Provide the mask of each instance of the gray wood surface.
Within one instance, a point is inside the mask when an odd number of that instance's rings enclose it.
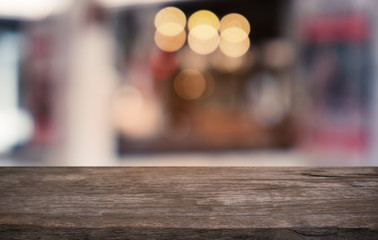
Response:
[[[378,239],[378,168],[269,168],[191,167],[165,167],[161,168],[134,167],[130,168],[0,168],[0,239],[366,239]]]

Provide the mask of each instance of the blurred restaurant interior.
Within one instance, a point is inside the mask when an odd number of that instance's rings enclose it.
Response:
[[[0,166],[245,166],[378,166],[378,4],[377,0],[252,0],[184,0],[180,1],[154,0],[30,0],[0,0]]]

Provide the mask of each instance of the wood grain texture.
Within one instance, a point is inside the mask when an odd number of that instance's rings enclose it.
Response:
[[[282,168],[178,167],[149,168],[145,167],[133,167],[129,168],[0,168],[0,239],[203,239],[378,239],[378,168]]]

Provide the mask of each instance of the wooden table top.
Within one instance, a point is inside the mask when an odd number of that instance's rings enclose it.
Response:
[[[378,239],[378,168],[371,167],[351,168],[314,168],[226,167],[149,167],[63,168],[38,167],[34,168],[0,168],[0,239],[192,239]]]

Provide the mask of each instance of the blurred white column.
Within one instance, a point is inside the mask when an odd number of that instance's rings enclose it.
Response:
[[[110,119],[110,100],[115,88],[116,80],[115,72],[112,68],[113,56],[114,56],[112,39],[106,28],[106,24],[100,24],[91,19],[93,12],[89,13],[90,6],[91,1],[75,1],[73,8],[72,34],[69,48],[68,59],[67,84],[65,100],[64,104],[66,109],[64,118],[65,124],[63,133],[64,155],[61,159],[59,165],[93,166],[110,165],[115,164],[115,140]]]
[[[378,14],[371,14],[371,18],[372,42],[374,53],[373,60],[373,64],[372,95],[372,100],[371,104],[372,112],[372,117],[370,122],[371,136],[370,143],[369,160],[369,164],[374,166],[378,166]],[[378,1],[371,0],[371,13],[376,13],[378,10]]]

